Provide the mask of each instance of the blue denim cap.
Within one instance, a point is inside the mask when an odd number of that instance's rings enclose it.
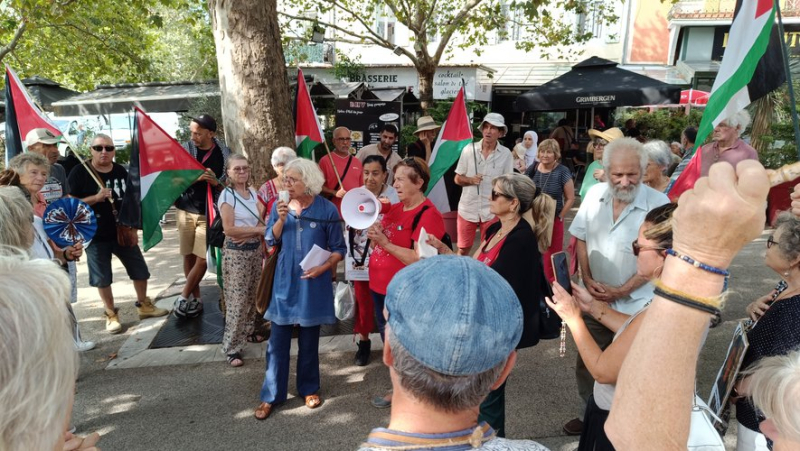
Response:
[[[476,374],[489,370],[504,361],[516,347],[521,337],[523,324],[523,313],[519,300],[505,279],[485,264],[471,258],[450,255],[429,258],[408,266],[396,274],[388,286],[385,304],[389,315],[388,322],[393,334],[400,343],[414,358],[425,366],[443,375],[458,376]]]

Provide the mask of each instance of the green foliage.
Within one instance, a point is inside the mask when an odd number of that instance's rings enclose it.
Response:
[[[767,143],[766,149],[759,152],[759,160],[765,168],[772,169],[777,169],[784,165],[796,162],[798,161],[798,152],[795,140],[793,124],[791,118],[791,112],[789,95],[787,86],[785,85],[774,92],[778,97],[778,107],[773,120],[770,124],[769,132],[761,136],[761,140]],[[800,84],[794,83],[794,89],[796,96],[800,91]],[[796,108],[800,109],[800,105],[796,104]]]
[[[345,54],[337,50],[336,52],[337,56],[336,61],[331,70],[334,76],[338,79],[354,80],[361,79],[366,73],[364,64],[361,63],[359,55],[352,59]]]
[[[3,3],[0,13],[0,47],[14,44],[15,32],[23,22],[26,26],[12,51],[2,59],[24,77],[39,75],[52,79],[68,87],[79,90],[89,90],[100,84],[187,79],[191,80],[216,78],[216,61],[209,20],[203,0],[133,0],[123,1],[79,0],[56,2],[45,0],[12,0]]]
[[[130,164],[131,149],[132,151],[132,144],[128,144],[120,149],[116,150],[115,154],[114,161],[119,164]]]
[[[621,109],[615,118],[615,126],[623,128],[625,122],[629,119],[634,119],[638,128],[646,139],[656,139],[666,141],[668,144],[673,141],[680,141],[682,131],[687,127],[691,126],[698,127],[702,116],[702,110],[695,108],[691,109],[688,117],[685,113],[683,108],[678,109],[668,108],[664,108],[650,112],[645,109]]]
[[[217,128],[216,137],[220,140],[224,142],[225,138],[225,133],[222,119],[221,104],[221,98],[218,96],[210,96],[208,97],[199,97],[192,101],[188,111],[180,117],[178,121],[179,127],[176,133],[176,140],[182,143],[190,140],[190,126],[192,118],[196,117],[202,114],[209,114],[217,120]]]

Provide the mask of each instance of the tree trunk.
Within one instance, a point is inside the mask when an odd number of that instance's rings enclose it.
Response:
[[[249,158],[252,169],[253,184],[258,186],[266,180],[269,175],[275,175],[269,162],[273,148],[284,145],[294,148],[292,115],[288,80],[278,23],[276,0],[253,1],[231,0],[209,0],[209,7],[216,46],[221,96],[221,107],[227,144],[233,151],[246,154]]]
[[[420,105],[426,115],[429,108],[433,107],[433,82],[436,69],[436,66],[431,64],[426,64],[422,61],[417,67],[417,69],[419,80],[419,93]]]
[[[761,135],[769,134],[770,130],[770,126],[773,122],[774,113],[777,108],[777,92],[772,92],[755,101],[755,113],[753,117],[752,128],[750,134],[751,138],[751,145],[759,152],[766,150],[769,144],[761,139]]]

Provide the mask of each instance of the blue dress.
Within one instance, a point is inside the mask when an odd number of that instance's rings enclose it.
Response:
[[[315,196],[311,205],[303,210],[299,218],[291,208],[285,223],[280,241],[274,238],[272,229],[278,218],[276,202],[268,219],[265,237],[267,242],[271,247],[281,241],[282,245],[278,258],[270,305],[264,317],[277,325],[289,325],[298,324],[302,327],[307,327],[335,323],[332,278],[330,270],[313,279],[301,279],[303,272],[299,264],[315,245],[344,257],[346,248],[339,212],[331,202],[319,196]]]

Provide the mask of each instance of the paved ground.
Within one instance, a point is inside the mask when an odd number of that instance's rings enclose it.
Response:
[[[372,428],[388,424],[389,412],[372,408],[368,400],[389,387],[388,370],[380,363],[378,352],[373,352],[372,362],[366,368],[352,365],[355,344],[348,335],[328,345],[321,358],[324,406],[310,412],[296,396],[276,410],[268,421],[258,422],[252,418],[252,409],[257,405],[264,369],[263,345],[250,347],[245,366],[233,369],[225,364],[215,346],[176,349],[157,366],[123,364],[146,350],[147,337],[155,334],[159,320],[137,323],[132,285],[126,280],[123,268],[115,261],[115,292],[124,328],[123,334],[112,336],[105,333],[100,300],[95,289],[89,287],[85,261],[79,264],[79,303],[74,307],[86,338],[98,342],[98,348],[81,355],[81,366],[73,415],[74,422],[80,432],[99,431],[103,436],[100,444],[104,450],[248,450],[265,449],[288,450],[354,450]],[[555,450],[574,450],[578,438],[562,436],[561,427],[564,422],[582,413],[577,399],[574,372],[576,349],[569,339],[567,357],[559,358],[557,341],[543,341],[535,348],[523,350],[507,388],[507,428],[509,437],[535,439]],[[778,276],[762,265],[766,234],[746,247],[733,263],[731,285],[733,293],[726,306],[722,324],[710,332],[699,362],[699,391],[704,398],[723,358],[736,320],[744,315],[744,307],[753,299],[771,289]],[[182,267],[172,220],[165,228],[164,241],[145,255],[152,274],[148,294],[154,298],[162,293],[174,293]],[[735,429],[733,425],[725,439],[733,446]],[[290,395],[295,383],[290,379]]]

